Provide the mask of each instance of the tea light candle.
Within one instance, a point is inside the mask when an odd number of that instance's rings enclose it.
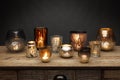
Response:
[[[40,52],[40,58],[42,62],[46,63],[50,61],[51,53],[49,49],[45,48],[43,49],[41,49]]]
[[[89,59],[87,55],[83,54],[82,56],[81,54],[80,61],[82,63],[88,63],[89,61]]]
[[[64,44],[60,46],[62,47],[61,48],[59,53],[61,57],[65,58],[69,58],[73,56],[73,52],[72,45],[68,44]]]
[[[107,37],[108,33],[108,31],[107,30],[103,30],[102,33],[103,37]]]

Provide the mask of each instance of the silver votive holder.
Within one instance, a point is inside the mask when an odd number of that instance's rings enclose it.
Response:
[[[37,50],[36,46],[35,41],[28,41],[27,43],[27,47],[26,51],[27,49],[26,53],[26,57],[30,58],[37,57]]]
[[[72,45],[68,44],[63,44],[62,46],[61,44],[60,52],[59,53],[61,57],[65,58],[69,58],[73,57],[73,50]]]
[[[62,43],[62,39],[64,38],[60,35],[53,35],[50,37],[51,43],[51,49],[53,53],[58,53],[61,45]]]

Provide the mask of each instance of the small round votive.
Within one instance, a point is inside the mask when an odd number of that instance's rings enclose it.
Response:
[[[68,44],[63,44],[62,46],[61,44],[60,52],[59,53],[61,57],[65,58],[69,58],[73,57],[73,50],[72,45]]]

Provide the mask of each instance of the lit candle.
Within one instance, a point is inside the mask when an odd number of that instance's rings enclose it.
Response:
[[[90,48],[86,47],[83,47],[78,53],[79,58],[80,56],[80,62],[83,63],[88,63],[89,62],[90,52]]]
[[[107,37],[108,33],[108,31],[107,30],[103,30],[102,33],[103,37]]]
[[[40,58],[42,62],[46,63],[50,61],[51,53],[49,49],[45,48],[46,49],[41,49],[40,52]]]
[[[68,58],[72,57],[73,56],[73,52],[72,45],[68,44],[64,44],[60,46],[62,47],[61,48],[59,53],[61,57]]]
[[[81,54],[80,61],[82,63],[87,63],[89,60],[88,56],[84,54],[82,56]]]

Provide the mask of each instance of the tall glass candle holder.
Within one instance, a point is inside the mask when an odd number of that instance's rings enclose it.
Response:
[[[48,63],[50,60],[52,53],[51,55],[51,50],[48,48],[42,48],[44,49],[40,49],[39,53],[40,57],[40,60],[44,63]]]
[[[27,43],[26,56],[26,57],[30,58],[34,57],[37,57],[37,51],[35,41],[28,41]]]
[[[60,35],[55,35],[51,36],[50,40],[51,38],[51,44],[53,54],[54,53],[58,53],[61,45],[62,43],[63,37]]]
[[[74,50],[77,51],[81,50],[82,47],[84,47],[87,39],[87,32],[85,31],[70,31],[70,39],[71,45],[72,45]]]
[[[47,46],[47,37],[48,29],[45,27],[36,27],[34,33],[35,31],[34,35],[35,33],[35,40],[37,49],[43,48]]]
[[[100,49],[101,51],[100,45],[100,41],[90,41],[89,43],[91,50],[90,50],[92,58],[93,57],[100,57]]]
[[[109,51],[114,49],[115,43],[115,39],[113,31],[111,28],[100,28],[98,31],[97,39],[101,41],[101,50],[105,51]]]

